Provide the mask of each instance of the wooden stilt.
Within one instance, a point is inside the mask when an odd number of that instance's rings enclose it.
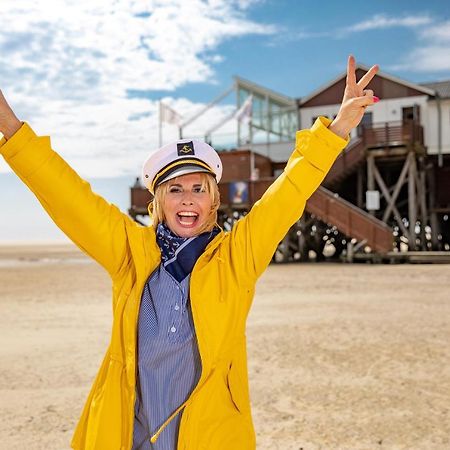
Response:
[[[357,174],[357,206],[362,209],[363,209],[364,205],[363,190],[364,190],[363,179],[363,168],[361,165],[358,169]]]
[[[412,152],[408,153],[408,157],[410,161],[409,167],[408,184],[408,203],[409,237],[409,250],[416,250],[416,237],[415,230],[417,218],[416,195],[415,176],[416,178],[416,165],[415,156]]]
[[[367,190],[371,191],[375,190],[375,186],[374,169],[375,165],[374,156],[369,154],[367,158]],[[373,210],[367,210],[370,214],[375,216],[375,211]]]
[[[429,190],[428,202],[429,206],[430,216],[431,238],[432,246],[432,250],[440,250],[440,244],[439,237],[440,230],[438,216],[435,210],[435,197],[436,185],[433,167],[428,167],[426,174],[428,182]]]

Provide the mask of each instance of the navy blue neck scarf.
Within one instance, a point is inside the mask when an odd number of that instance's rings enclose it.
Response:
[[[213,231],[201,233],[200,235],[189,238],[178,237],[164,223],[159,223],[156,232],[156,241],[161,251],[162,263],[165,270],[169,273],[180,283],[192,270],[199,256],[202,254],[206,247],[220,231],[219,227],[214,227]]]

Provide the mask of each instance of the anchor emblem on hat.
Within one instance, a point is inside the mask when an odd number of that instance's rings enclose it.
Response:
[[[177,144],[177,150],[178,156],[193,155],[195,154],[194,150],[194,146],[192,141],[188,142],[180,143]]]
[[[185,145],[180,149],[180,153],[188,153],[192,152],[192,150],[188,145]]]

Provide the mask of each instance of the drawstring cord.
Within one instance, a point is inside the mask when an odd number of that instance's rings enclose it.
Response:
[[[223,295],[224,287],[222,280],[222,269],[223,268],[219,267],[219,285],[220,291],[219,302],[224,302],[225,300],[224,293]],[[217,257],[217,260],[221,263],[222,263],[223,265],[224,261],[221,257]]]

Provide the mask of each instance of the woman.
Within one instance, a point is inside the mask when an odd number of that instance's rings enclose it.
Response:
[[[216,227],[216,215],[219,202],[217,184],[221,175],[221,163],[213,149],[206,144],[194,141],[180,141],[158,150],[144,163],[143,178],[146,186],[155,196],[151,209],[153,227],[142,227],[91,191],[89,186],[51,149],[49,138],[36,136],[28,124],[20,122],[0,93],[0,130],[6,138],[0,151],[12,168],[30,188],[59,227],[83,250],[99,262],[112,277],[114,316],[111,341],[87,401],[72,441],[73,449],[134,449],[245,450],[255,448],[255,438],[251,416],[247,377],[245,329],[246,318],[252,301],[256,281],[268,265],[277,246],[292,224],[301,216],[308,198],[317,189],[339,153],[347,144],[349,131],[358,125],[366,107],[379,100],[366,88],[378,69],[375,65],[356,83],[354,58],[349,56],[345,92],[338,116],[332,121],[320,117],[311,129],[297,132],[295,149],[284,171],[245,217],[236,223],[229,233]]]

